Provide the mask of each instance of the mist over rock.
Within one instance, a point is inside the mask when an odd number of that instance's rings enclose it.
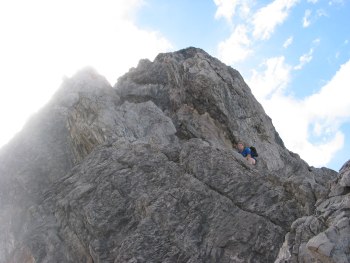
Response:
[[[285,147],[269,118],[254,97],[238,71],[227,66],[200,49],[192,47],[175,52],[159,54],[154,61],[142,60],[112,87],[105,78],[89,67],[65,81],[49,103],[27,123],[22,132],[0,151],[0,262],[348,262],[350,258],[348,250],[350,233],[348,212],[349,164],[345,164],[339,174],[327,168],[313,168]],[[233,147],[239,141],[255,146],[259,151],[258,164],[252,167]]]

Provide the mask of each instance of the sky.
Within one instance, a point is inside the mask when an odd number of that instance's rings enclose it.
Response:
[[[211,55],[239,71],[266,112],[272,119],[274,125],[288,149],[298,154],[312,166],[319,167],[325,166],[338,171],[350,157],[350,29],[349,24],[350,0],[274,0],[270,1],[244,0],[65,0],[0,0],[0,147],[7,143],[23,126],[28,119],[45,105],[66,77],[70,77],[79,70],[87,66],[92,66],[112,84],[132,67],[136,67],[140,59],[146,58],[153,60],[158,53],[174,51],[191,46],[202,48]]]

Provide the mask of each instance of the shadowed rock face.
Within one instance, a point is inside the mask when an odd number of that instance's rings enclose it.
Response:
[[[350,186],[349,182],[350,170],[350,160],[340,170],[337,184],[332,187],[332,191],[327,198],[318,204],[313,215],[301,217],[293,223],[278,256],[277,262],[350,262],[349,250],[350,244]]]
[[[154,61],[141,60],[138,66],[120,78],[114,87],[92,69],[85,69],[72,78],[66,80],[53,98],[0,153],[0,262],[275,262],[347,262],[349,254],[342,244],[349,239],[348,219],[346,210],[348,186],[348,166],[344,166],[340,174],[326,168],[318,169],[310,167],[295,154],[287,150],[262,107],[254,98],[238,71],[226,66],[200,49],[188,48],[177,52],[158,55]],[[232,147],[238,140],[257,147],[259,153],[258,164],[252,167]]]

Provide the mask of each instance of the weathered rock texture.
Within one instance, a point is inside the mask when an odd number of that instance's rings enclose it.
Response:
[[[200,49],[188,48],[177,52],[158,55],[154,61],[143,60],[120,79],[114,87],[92,69],[85,69],[72,78],[67,79],[49,104],[30,120],[24,129],[0,153],[0,262],[275,262],[346,262],[350,259],[349,244],[350,230],[348,212],[349,165],[345,165],[340,174],[326,168],[318,169],[310,167],[295,154],[287,150],[269,118],[254,97],[238,71],[226,66]],[[239,140],[255,146],[259,152],[258,164],[252,167],[232,148]]]
[[[317,206],[313,215],[303,217],[298,219],[292,224],[290,232],[287,234],[285,242],[280,251],[279,256],[276,262],[316,262],[343,263],[350,262],[350,194],[350,186],[349,182],[350,170],[350,160],[340,170],[338,183],[333,186],[332,190],[327,199],[320,202]]]

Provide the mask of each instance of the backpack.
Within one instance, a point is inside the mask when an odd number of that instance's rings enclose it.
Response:
[[[251,157],[254,157],[252,158],[257,157],[258,157],[258,154],[256,148],[253,146],[250,147],[251,153]]]

